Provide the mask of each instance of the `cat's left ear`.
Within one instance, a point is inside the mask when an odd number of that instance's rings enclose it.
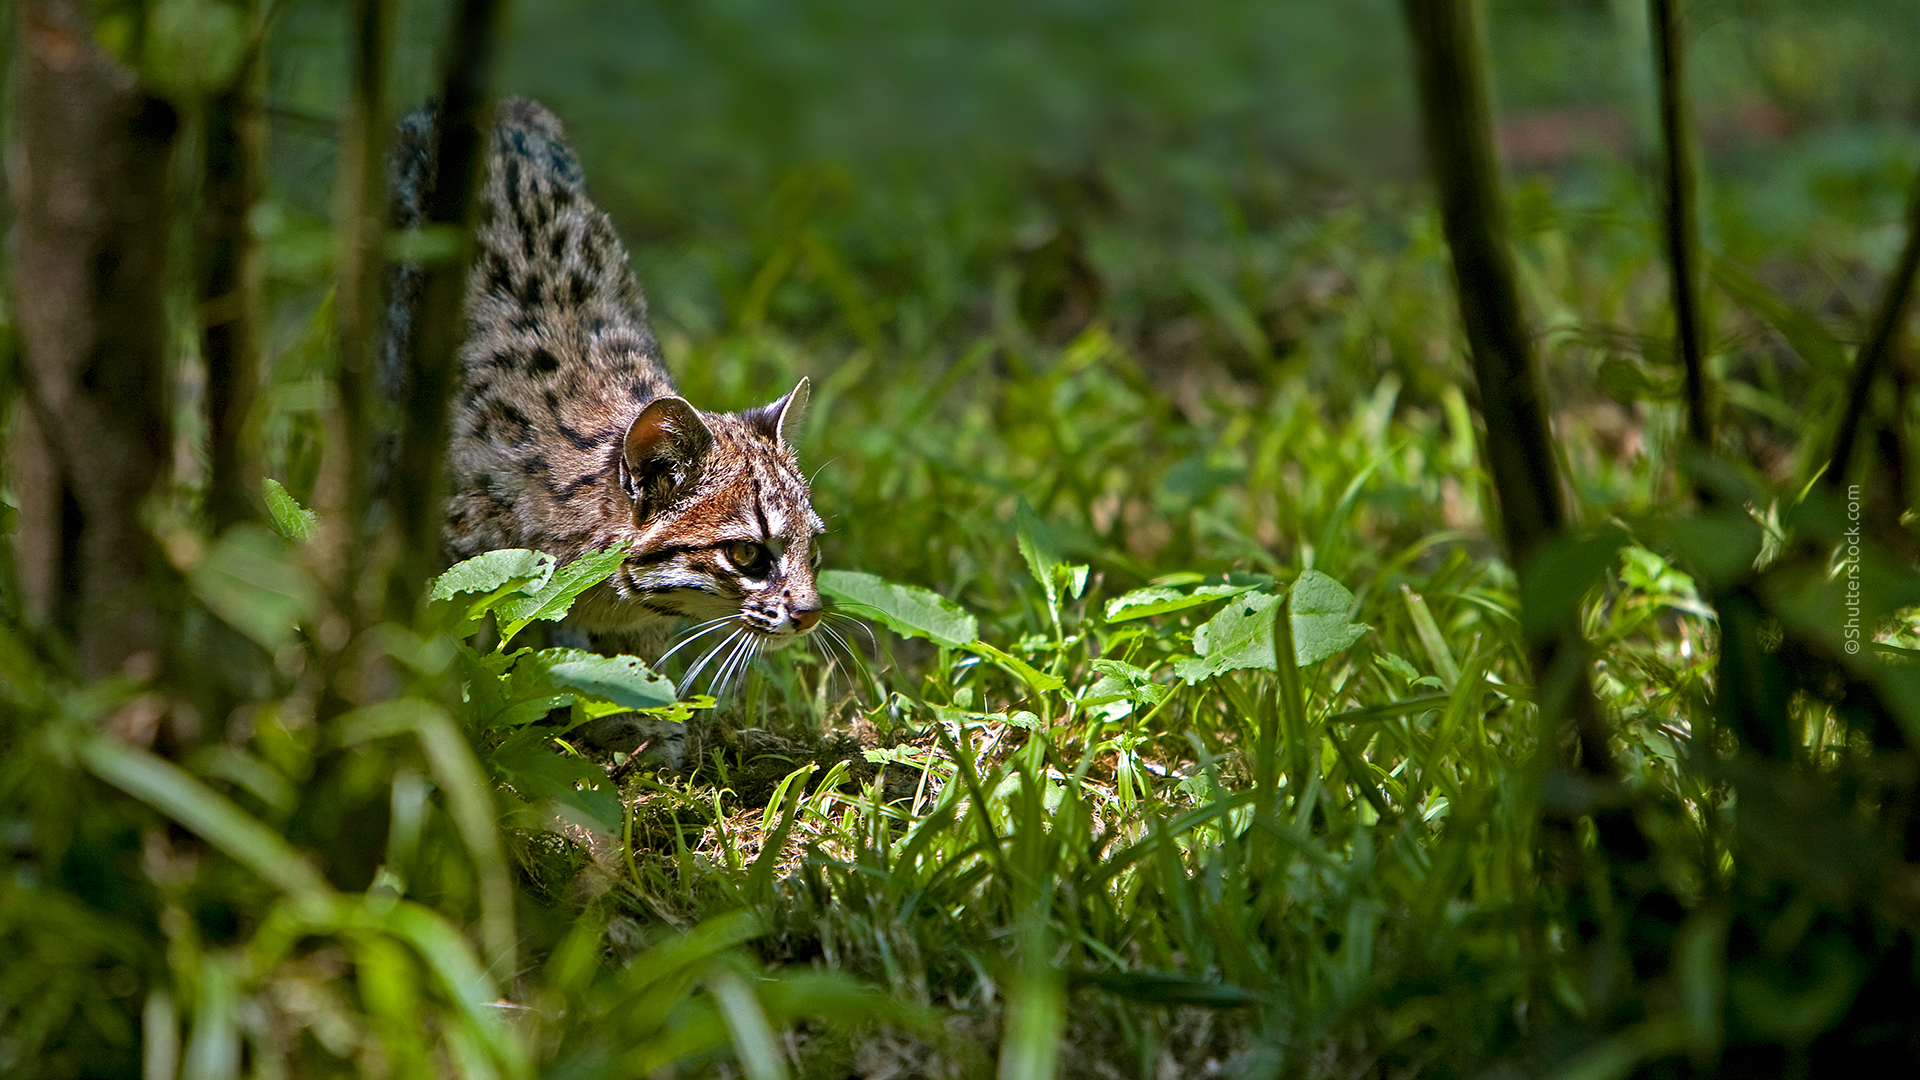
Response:
[[[810,384],[809,379],[803,376],[794,390],[784,397],[768,405],[750,410],[746,417],[753,426],[778,444],[789,447],[794,446],[807,408]]]

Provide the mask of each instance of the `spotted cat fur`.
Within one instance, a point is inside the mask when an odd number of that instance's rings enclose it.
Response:
[[[565,563],[587,552],[631,544],[621,567],[578,602],[566,625],[654,659],[679,620],[746,644],[746,654],[791,644],[813,631],[823,611],[815,580],[821,524],[792,446],[808,397],[807,379],[774,403],[738,413],[704,412],[677,395],[647,321],[646,303],[609,217],[592,202],[559,120],[537,102],[509,98],[497,107],[480,202],[475,255],[466,291],[460,389],[451,411],[444,544],[455,560],[505,546],[541,549]],[[432,115],[424,110],[404,120],[391,166],[398,228],[418,225],[434,178]],[[419,302],[418,270],[402,267],[391,284],[395,331],[388,344],[389,360],[405,355],[408,306]]]

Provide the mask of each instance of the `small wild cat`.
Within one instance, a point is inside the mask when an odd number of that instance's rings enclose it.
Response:
[[[566,625],[654,658],[679,619],[722,641],[707,657],[734,643],[725,664],[792,643],[813,631],[823,613],[815,579],[822,522],[811,506],[808,481],[798,467],[792,443],[808,398],[807,379],[773,404],[735,414],[703,412],[676,394],[646,317],[646,304],[609,217],[591,202],[558,118],[535,102],[508,98],[497,109],[480,203],[476,252],[466,290],[461,389],[452,407],[445,545],[456,560],[501,547],[535,548],[565,561],[617,544],[632,544],[621,568],[578,602]],[[433,176],[431,118],[423,111],[404,121],[393,163],[398,225],[418,225]],[[395,325],[402,328],[418,283],[404,270],[394,282]]]

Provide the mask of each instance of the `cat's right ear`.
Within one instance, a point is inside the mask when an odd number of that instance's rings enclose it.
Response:
[[[684,488],[692,484],[715,440],[711,431],[690,403],[676,395],[652,400],[629,426],[623,445],[624,485],[635,502],[639,517],[647,517],[670,504]]]

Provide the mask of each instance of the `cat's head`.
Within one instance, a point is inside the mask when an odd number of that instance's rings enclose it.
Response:
[[[619,486],[632,503],[634,546],[611,584],[627,603],[641,605],[651,616],[689,619],[693,630],[717,629],[711,640],[723,641],[736,630],[755,652],[791,644],[815,630],[824,610],[815,581],[823,523],[811,506],[809,486],[792,448],[808,400],[808,381],[803,378],[792,392],[769,405],[739,413],[704,413],[676,395],[650,401],[627,430],[618,464]]]

